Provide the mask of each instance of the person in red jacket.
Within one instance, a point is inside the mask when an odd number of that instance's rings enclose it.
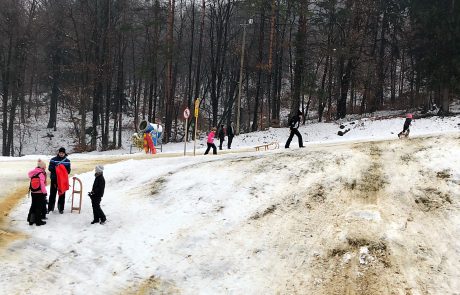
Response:
[[[47,193],[46,184],[46,164],[40,159],[38,158],[37,167],[27,173],[30,180],[30,184],[29,188],[31,193],[32,202],[27,219],[30,225],[36,224],[36,226],[41,226],[47,223],[41,219],[46,217],[43,211],[45,205]]]
[[[54,211],[56,200],[56,194],[58,190],[58,185],[56,171],[56,166],[60,165],[64,165],[66,169],[68,174],[70,173],[71,169],[71,164],[67,154],[65,148],[61,147],[58,152],[57,156],[52,158],[50,161],[48,169],[51,173],[50,177],[51,181],[50,192],[48,207],[48,212]],[[65,197],[65,192],[59,195],[58,203],[58,207],[59,213],[63,214],[64,209]]]
[[[214,149],[213,150],[213,154],[216,155],[217,153],[217,149],[214,143],[214,139],[217,129],[216,127],[213,127],[208,135],[207,140],[207,148],[205,152],[205,155],[209,153],[210,148]]]

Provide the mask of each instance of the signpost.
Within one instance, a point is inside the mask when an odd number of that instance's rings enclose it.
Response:
[[[196,133],[198,125],[197,123],[198,119],[199,110],[200,100],[198,97],[195,101],[195,106],[194,113],[195,117],[194,140],[194,157],[196,154]]]
[[[190,115],[190,111],[188,107],[184,110],[183,116],[184,114],[185,122],[185,135],[184,152],[184,157],[186,154],[186,148],[188,136],[188,119]]]

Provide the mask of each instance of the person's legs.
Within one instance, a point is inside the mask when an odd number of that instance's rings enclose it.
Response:
[[[207,143],[207,148],[204,154],[206,154],[204,155],[208,154],[211,147],[211,144],[209,143]]]
[[[222,150],[222,147],[224,139],[219,139],[220,141],[219,150]]]
[[[299,143],[299,147],[303,147],[303,141],[302,137],[300,133],[296,128],[295,130],[295,134],[297,135]]]
[[[58,201],[58,207],[59,213],[61,213],[62,214],[64,209],[65,197],[65,193],[63,193],[63,194],[59,196]]]
[[[233,136],[229,136],[228,139],[228,149],[231,149],[232,139],[233,141]]]
[[[91,224],[99,223],[100,220],[99,220],[97,208],[97,199],[96,197],[92,197],[91,200],[93,212],[93,222],[92,220]]]
[[[51,180],[50,191],[48,207],[48,212],[53,211],[54,211],[55,204],[56,200],[57,186],[57,181],[55,180]]]
[[[285,148],[289,148],[290,144],[295,133],[293,130],[291,130],[290,135],[285,145]]]
[[[46,218],[47,210],[47,199],[45,194],[42,194],[41,211],[41,218],[44,219],[48,219]]]
[[[213,154],[216,155],[217,153],[217,148],[214,143],[210,146],[213,148]]]

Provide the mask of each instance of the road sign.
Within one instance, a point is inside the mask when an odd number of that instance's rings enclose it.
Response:
[[[190,111],[188,107],[184,110],[184,113],[183,114],[185,119],[188,119],[190,115]]]
[[[199,109],[200,100],[198,99],[196,99],[195,102],[195,107],[194,114],[196,118],[198,117]]]

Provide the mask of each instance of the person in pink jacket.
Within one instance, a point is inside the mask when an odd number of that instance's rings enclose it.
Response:
[[[207,148],[205,152],[205,155],[208,154],[211,147],[213,148],[213,154],[216,155],[217,153],[217,149],[214,143],[214,139],[217,129],[216,127],[213,127],[208,135],[207,140]]]
[[[46,164],[40,159],[38,158],[37,167],[27,173],[30,180],[29,189],[31,193],[32,202],[27,219],[29,225],[33,225],[35,223],[38,227],[47,223],[41,219],[46,218],[46,198],[47,194],[46,183]]]

